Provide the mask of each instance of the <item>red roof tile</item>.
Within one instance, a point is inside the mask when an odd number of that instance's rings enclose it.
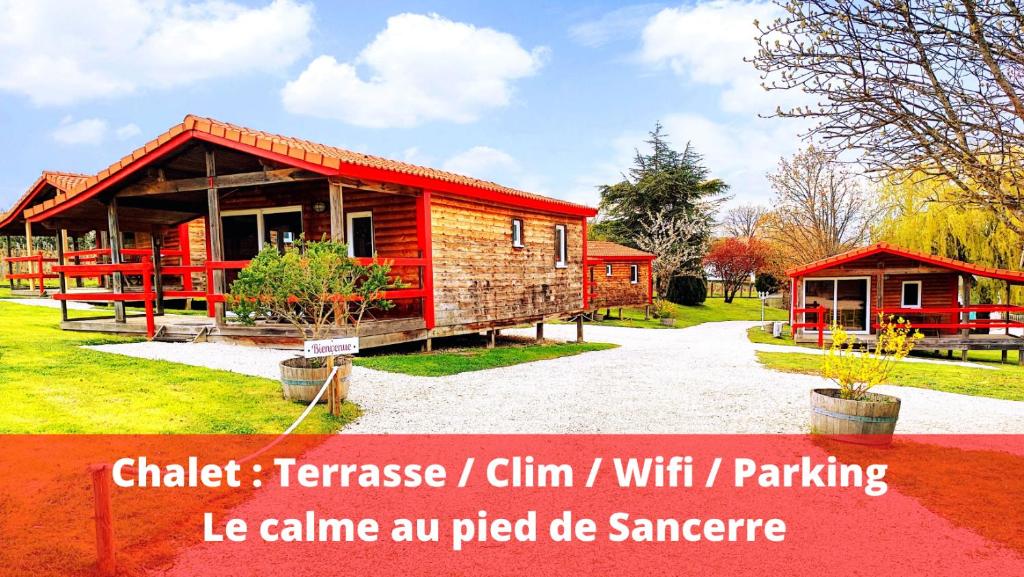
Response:
[[[46,185],[52,185],[58,192],[58,198],[65,196],[67,192],[84,182],[87,176],[82,174],[51,171],[43,171],[41,175],[23,195],[5,212],[0,217],[0,228],[8,226],[25,210],[32,205],[32,201],[39,193],[43,191]]]
[[[595,210],[587,206],[544,196],[500,185],[496,183],[436,169],[351,151],[310,141],[268,133],[203,117],[187,115],[182,122],[136,150],[117,163],[113,164],[96,175],[76,184],[67,196],[70,200],[118,173],[131,163],[182,132],[204,133],[249,147],[273,152],[344,174],[343,165],[359,166],[434,180],[525,199],[537,200],[559,207],[596,214]],[[28,211],[25,215],[31,217],[41,213],[44,209],[36,208]]]
[[[640,259],[655,258],[656,255],[633,248],[612,242],[591,240],[593,241],[588,241],[587,250],[587,256],[600,259],[612,259],[616,258],[635,259]]]
[[[997,268],[973,264],[941,256],[915,251],[887,243],[883,242],[856,249],[831,257],[810,263],[802,266],[789,269],[786,274],[791,277],[801,277],[813,272],[819,271],[881,253],[890,254],[932,264],[965,273],[1015,282],[1024,283],[1024,272]]]

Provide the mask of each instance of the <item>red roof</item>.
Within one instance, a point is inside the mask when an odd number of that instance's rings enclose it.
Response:
[[[18,216],[31,205],[33,200],[49,185],[54,187],[58,193],[64,193],[79,185],[86,179],[88,175],[51,171],[44,171],[41,175],[23,195],[14,203],[10,209],[0,215],[0,228],[6,227],[16,220]]]
[[[80,182],[65,194],[59,194],[56,198],[26,212],[26,216],[33,220],[41,220],[59,211],[51,209],[69,201],[87,198],[189,140],[198,139],[314,171],[326,175],[350,176],[396,183],[477,198],[481,200],[529,205],[554,212],[582,216],[593,216],[597,211],[590,207],[519,190],[479,179],[294,138],[264,132],[211,119],[188,115],[183,121],[98,173]]]
[[[616,243],[605,241],[588,241],[587,250],[587,255],[596,259],[613,260],[619,259],[624,260],[650,260],[656,258],[656,255]]]
[[[787,270],[787,275],[791,277],[801,277],[814,272],[830,268],[867,257],[879,254],[889,254],[923,262],[965,273],[1012,282],[1024,283],[1024,272],[972,264],[945,257],[919,252],[883,242],[856,249],[831,257]]]

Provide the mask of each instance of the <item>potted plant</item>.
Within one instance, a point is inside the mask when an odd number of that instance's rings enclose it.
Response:
[[[347,327],[347,333],[358,337],[360,324],[370,309],[389,310],[395,303],[384,298],[384,292],[403,287],[401,281],[390,276],[390,263],[363,264],[348,255],[347,245],[329,240],[317,242],[301,240],[281,253],[269,244],[242,270],[226,298],[236,321],[248,325],[272,322],[285,322],[291,324],[305,341],[327,338],[336,328]],[[334,367],[338,366],[337,387],[339,402],[347,396],[352,358],[348,356],[307,359],[301,356],[281,361],[280,366],[284,398],[291,400],[308,402],[314,398]]]
[[[923,336],[902,318],[895,319],[891,316],[879,315],[877,339],[872,348],[856,351],[858,340],[837,323],[831,326],[832,343],[823,358],[822,375],[834,381],[839,388],[814,389],[811,393],[811,424],[813,433],[835,435],[848,440],[863,443],[887,443],[895,429],[901,403],[898,397],[869,392],[871,388],[889,379],[896,363],[906,357]]]
[[[669,306],[668,301],[660,297],[655,297],[654,304],[653,316],[658,319],[663,326],[674,326],[675,322],[675,318],[672,315],[671,307]]]

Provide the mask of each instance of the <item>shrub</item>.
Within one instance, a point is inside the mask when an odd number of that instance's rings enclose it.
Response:
[[[691,306],[697,305],[702,303],[706,300],[707,294],[707,287],[705,279],[697,276],[688,275],[674,276],[670,281],[666,297],[669,301],[680,305]]]
[[[769,273],[761,272],[756,275],[755,282],[755,287],[758,292],[765,293],[775,293],[782,286],[782,282],[773,275]]]
[[[240,273],[225,300],[237,317],[235,321],[250,325],[261,319],[276,318],[289,322],[297,329],[305,340],[321,339],[329,334],[334,324],[350,324],[357,330],[366,311],[373,309],[389,310],[394,303],[382,297],[385,291],[403,287],[401,281],[390,276],[390,263],[364,265],[348,256],[346,244],[330,241],[314,242],[300,241],[281,254],[269,244]]]
[[[852,400],[864,400],[871,388],[886,381],[892,373],[895,363],[907,356],[914,347],[924,336],[917,330],[912,331],[910,323],[901,318],[894,319],[892,315],[879,314],[878,336],[873,350],[854,352],[859,341],[838,324],[831,325],[832,342],[823,359],[822,370],[823,376],[832,380],[840,387],[840,398]]]

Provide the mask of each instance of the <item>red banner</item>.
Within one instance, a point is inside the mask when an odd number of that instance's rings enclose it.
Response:
[[[0,575],[140,575],[155,571],[163,575],[548,575],[552,574],[797,575],[1024,575],[1024,436],[903,436],[880,448],[804,436],[736,435],[342,436],[292,436],[266,450],[272,436],[5,436],[0,457]]]

